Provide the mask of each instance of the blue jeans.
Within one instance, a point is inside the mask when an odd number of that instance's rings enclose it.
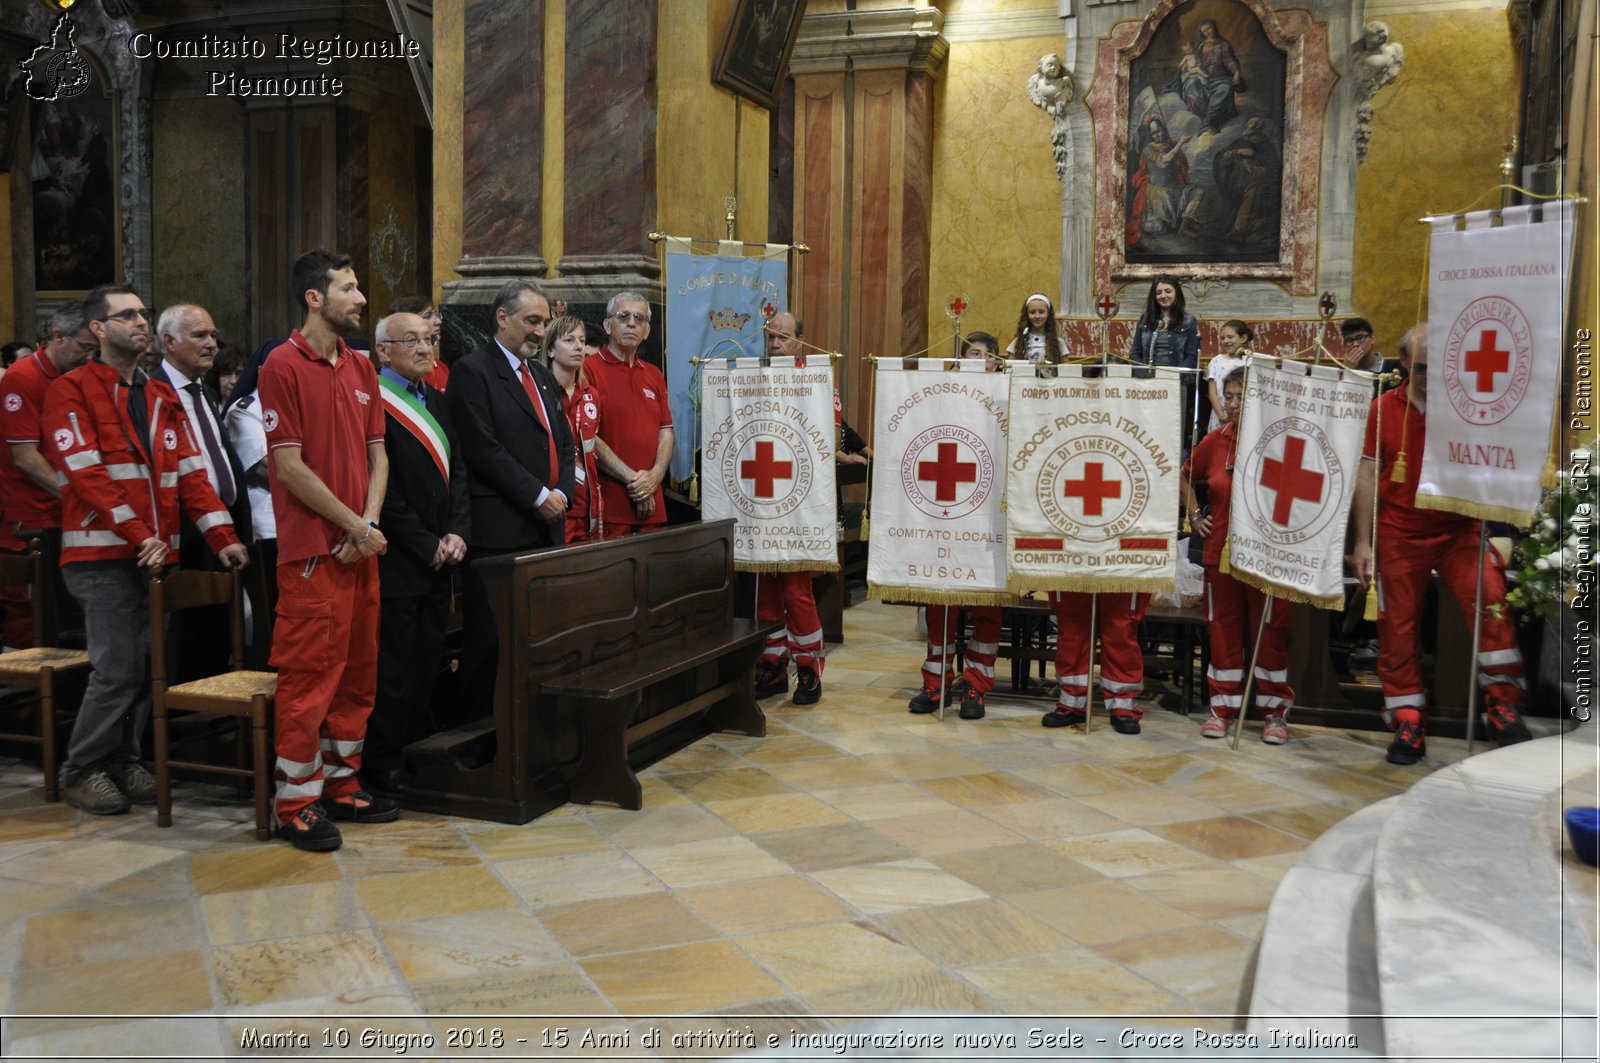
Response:
[[[63,565],[64,581],[84,613],[91,671],[61,772],[61,782],[67,786],[107,764],[139,760],[141,737],[150,717],[151,705],[148,671],[150,625],[147,575],[130,560],[123,566]]]

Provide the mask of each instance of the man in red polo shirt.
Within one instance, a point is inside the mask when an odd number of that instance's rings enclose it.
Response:
[[[1458,514],[1417,508],[1416,497],[1423,459],[1427,394],[1427,327],[1419,324],[1406,333],[1398,352],[1408,375],[1406,384],[1375,399],[1367,422],[1366,439],[1352,506],[1355,542],[1349,561],[1363,587],[1374,579],[1373,496],[1377,494],[1378,673],[1384,694],[1384,719],[1396,733],[1385,758],[1392,764],[1412,765],[1425,755],[1426,698],[1419,659],[1418,626],[1431,573],[1436,569],[1458,602],[1470,627],[1479,561],[1479,522]],[[1531,736],[1518,711],[1525,694],[1524,665],[1505,600],[1504,561],[1491,546],[1483,554],[1483,614],[1477,662],[1489,732],[1500,746],[1528,740]]]
[[[21,359],[0,378],[0,438],[7,444],[0,448],[0,553],[23,553],[28,540],[44,532],[60,532],[60,490],[55,473],[39,449],[43,437],[40,421],[46,389],[58,377],[84,363],[98,344],[87,323],[82,302],[74,300],[58,308],[51,316],[51,337],[33,353]],[[6,648],[23,648],[33,642],[31,607],[24,588],[0,588],[0,603],[6,612],[0,642]],[[67,599],[63,585],[54,599],[64,604]]]
[[[366,793],[356,776],[376,688],[380,609],[377,557],[388,545],[377,524],[387,484],[384,417],[374,368],[341,339],[358,331],[364,303],[349,257],[319,250],[304,253],[293,266],[292,286],[306,314],[305,324],[269,355],[261,370],[259,390],[270,459],[270,481],[278,535],[278,600],[272,662],[278,670],[275,728],[278,836],[305,851],[332,851],[342,843],[340,832],[330,819],[372,823],[396,820],[400,809],[394,801]]]
[[[667,522],[661,484],[670,463],[675,436],[664,377],[657,367],[637,357],[638,348],[650,333],[650,308],[643,295],[623,291],[609,300],[604,326],[609,342],[584,362],[584,370],[600,397],[596,455],[602,474],[602,500],[605,513],[604,538],[634,533],[644,526]]]

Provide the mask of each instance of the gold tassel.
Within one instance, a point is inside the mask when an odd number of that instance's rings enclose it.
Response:
[[[1559,484],[1557,467],[1553,453],[1547,456],[1547,461],[1544,467],[1541,478],[1541,486],[1547,490],[1553,489]]]
[[[688,495],[690,503],[698,503],[700,500],[699,473],[691,474],[688,486]]]
[[[1221,551],[1218,568],[1220,572],[1226,574],[1231,573],[1231,539],[1225,541]]]
[[[1372,586],[1368,590],[1363,615],[1363,619],[1367,621],[1377,621],[1379,614],[1379,608],[1376,587]]]
[[[868,541],[870,537],[870,515],[863,511],[860,527],[859,535],[860,541]]]
[[[1404,483],[1407,477],[1407,457],[1406,452],[1402,450],[1397,454],[1391,470],[1390,478],[1391,482]]]

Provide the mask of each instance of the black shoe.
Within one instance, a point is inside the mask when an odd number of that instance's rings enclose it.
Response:
[[[120,791],[125,794],[131,803],[147,805],[156,803],[156,784],[153,775],[136,760],[116,763],[108,763],[105,768],[105,772]]]
[[[1386,757],[1387,762],[1399,765],[1411,765],[1416,763],[1426,755],[1426,744],[1421,721],[1405,719],[1398,722],[1394,738],[1387,750]]]
[[[322,803],[331,819],[360,823],[386,823],[400,819],[401,810],[399,804],[391,798],[376,796],[361,788],[350,795],[348,800],[324,798]]]
[[[963,694],[959,714],[959,718],[969,720],[982,719],[985,715],[984,695],[969,687]]]
[[[928,714],[938,711],[938,692],[925,689],[909,701],[909,712],[916,714]],[[955,694],[953,687],[945,687],[943,702],[945,706],[949,706],[953,701]]]
[[[311,852],[328,852],[338,849],[342,843],[342,836],[338,829],[327,817],[319,804],[312,804],[302,810],[289,820],[278,824],[276,835],[300,850]]]
[[[1112,727],[1117,733],[1132,735],[1140,734],[1142,729],[1139,719],[1131,714],[1121,713],[1113,713],[1110,717]]]
[[[1532,736],[1515,707],[1491,697],[1486,700],[1486,712],[1489,733],[1500,747],[1511,745],[1531,740]]]
[[[759,700],[789,693],[789,685],[787,663],[775,666],[764,662],[759,667],[759,671],[754,690],[754,697]]]
[[[1042,716],[1041,725],[1048,728],[1055,728],[1084,724],[1087,715],[1080,711],[1058,708]]]
[[[792,700],[795,705],[809,705],[817,703],[822,695],[820,677],[815,669],[799,665],[797,669],[796,688]],[[785,675],[785,690],[787,687],[787,679]]]

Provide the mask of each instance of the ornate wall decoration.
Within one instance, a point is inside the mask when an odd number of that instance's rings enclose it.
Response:
[[[402,291],[402,282],[409,278],[415,256],[412,240],[400,226],[394,206],[390,204],[386,208],[383,222],[372,234],[370,244],[370,260],[373,269],[392,293]]]
[[[1040,58],[1035,73],[1028,78],[1027,91],[1029,101],[1044,111],[1052,120],[1051,139],[1055,167],[1059,179],[1065,184],[1071,167],[1070,132],[1068,120],[1069,106],[1075,96],[1075,85],[1058,54],[1051,53]]]
[[[1303,11],[1277,12],[1263,0],[1160,0],[1142,21],[1116,24],[1098,43],[1095,81],[1085,98],[1096,124],[1094,286],[1098,291],[1168,272],[1211,278],[1250,278],[1274,281],[1296,296],[1315,293],[1321,155],[1326,107],[1335,76],[1329,60],[1327,27]]]
[[[1374,110],[1371,102],[1377,91],[1397,80],[1404,66],[1405,56],[1403,45],[1389,40],[1389,30],[1385,23],[1375,20],[1365,24],[1362,38],[1351,48],[1351,67],[1357,80],[1359,99],[1355,143],[1358,162],[1365,160],[1372,133],[1371,128]]]

